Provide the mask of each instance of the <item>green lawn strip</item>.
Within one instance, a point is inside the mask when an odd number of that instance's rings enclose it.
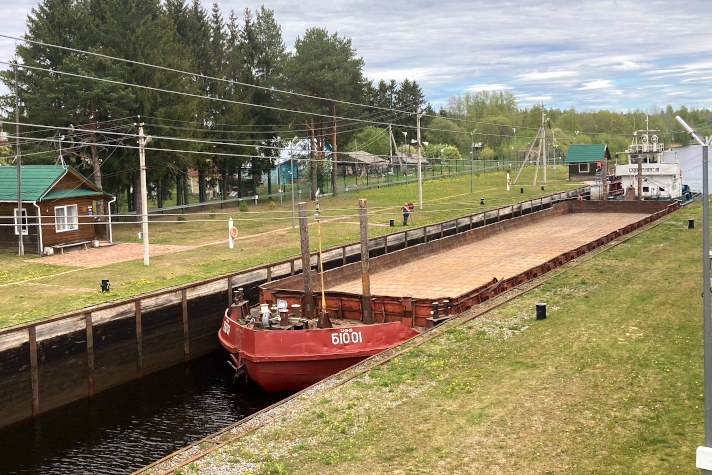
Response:
[[[17,256],[6,253],[0,253],[0,285],[19,281],[20,280],[27,280],[50,276],[58,274],[70,269],[72,267],[32,263],[32,261],[26,261],[21,259]]]
[[[613,473],[694,474],[694,449],[703,442],[700,230],[686,230],[685,221],[700,210],[697,204],[634,237],[563,273],[533,291],[466,324],[451,330],[346,384],[328,392],[310,405],[238,440],[196,464],[196,470],[206,463],[253,463],[253,473],[557,473],[606,474]],[[535,321],[535,302],[547,302],[547,320]]]
[[[82,269],[62,267],[61,272],[49,273],[40,279],[29,276],[23,281],[3,286],[0,292],[0,304],[5,309],[0,312],[0,328],[45,318],[49,315],[59,314],[112,300],[127,298],[170,287],[233,272],[235,268],[246,268],[265,263],[263,254],[252,255],[228,250],[224,246],[214,245],[201,248],[201,252],[185,251],[151,257],[149,271],[140,260],[121,262],[97,268]],[[285,247],[270,254],[276,259],[284,258],[294,255],[298,250],[294,247]],[[111,281],[111,292],[101,293],[100,282],[106,278]],[[263,249],[270,248],[269,242],[264,244]]]

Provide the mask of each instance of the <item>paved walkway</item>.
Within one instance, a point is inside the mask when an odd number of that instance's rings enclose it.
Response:
[[[139,260],[143,258],[143,243],[117,243],[94,248],[68,251],[63,254],[55,254],[51,256],[42,256],[40,259],[43,264],[65,265],[83,268],[94,268],[101,267],[119,262],[134,260]],[[187,250],[196,246],[166,245],[156,245],[152,244],[148,247],[150,256],[154,256]]]
[[[484,240],[401,265],[396,268],[370,274],[371,295],[407,296],[425,298],[457,297],[489,281],[494,277],[501,279],[514,276],[568,251],[578,247],[643,218],[647,214],[619,213],[570,213],[499,234]],[[362,289],[360,277],[349,282],[333,287],[327,290],[360,294]]]
[[[112,244],[104,243],[98,248],[91,248],[87,249],[79,248],[67,251],[63,254],[56,254],[40,257],[41,263],[72,266],[82,268],[95,268],[126,261],[143,259],[143,242],[137,242],[129,243],[123,242]],[[222,245],[227,246],[227,237],[222,240],[206,242],[201,244],[179,245],[149,244],[149,256],[151,257],[213,245]],[[238,237],[235,242],[266,239],[269,234],[282,233],[291,228],[281,228],[256,234],[250,234]],[[329,220],[337,220],[359,227],[357,218],[349,222],[341,218],[334,218]],[[315,225],[312,221],[309,226]],[[389,226],[387,223],[381,226]],[[378,226],[380,224],[369,224]]]

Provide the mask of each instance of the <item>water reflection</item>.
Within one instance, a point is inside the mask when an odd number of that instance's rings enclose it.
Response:
[[[32,420],[25,421],[0,430],[0,474],[68,474],[77,473],[110,474],[130,473],[280,400],[285,395],[271,395],[241,381],[233,384],[233,377],[224,352],[217,352],[198,360],[145,377],[141,382],[131,383],[104,392],[92,399],[70,404]]]

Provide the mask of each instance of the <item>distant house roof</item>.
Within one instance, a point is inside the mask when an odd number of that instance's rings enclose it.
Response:
[[[402,153],[400,153],[393,157],[393,161],[402,164],[411,165],[409,164],[417,165],[418,161],[418,157]],[[426,158],[421,157],[420,161],[422,166],[430,164]]]
[[[606,144],[571,144],[568,149],[565,159],[565,163],[589,163],[603,161],[604,159],[611,160],[610,152]]]
[[[110,196],[88,180],[72,167],[64,165],[27,165],[21,167],[21,197],[23,202],[34,202],[42,200],[86,196]],[[0,202],[17,201],[18,197],[17,176],[17,167],[11,166],[0,166]],[[74,188],[53,188],[65,175],[71,175],[82,185]]]
[[[371,164],[375,165],[388,163],[384,159],[376,155],[374,155],[364,151],[356,151],[352,152],[348,152],[347,155],[354,161],[366,164]]]

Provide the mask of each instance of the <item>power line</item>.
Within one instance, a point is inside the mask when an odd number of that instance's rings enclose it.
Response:
[[[381,110],[398,112],[407,114],[413,112],[402,111],[371,105],[363,104],[283,90],[277,89],[273,87],[262,86],[246,83],[232,79],[219,78],[210,76],[206,76],[201,73],[194,73],[177,69],[112,56],[58,45],[51,44],[25,38],[20,38],[4,34],[0,34],[1,37],[47,47],[59,49],[83,55],[88,55],[134,65],[142,66],[189,76],[194,77],[199,77],[204,80],[212,80],[230,84],[253,88],[261,90],[294,96],[314,100],[319,100],[341,104]],[[289,112],[308,114],[318,116],[332,118],[330,115],[309,113],[300,111],[294,111],[255,104],[244,103],[236,102],[237,104],[250,105],[257,107],[264,107]],[[67,74],[87,79],[99,79],[88,76],[74,75],[74,74],[52,70],[52,73]],[[18,67],[32,68],[26,65],[22,65],[18,64]],[[208,99],[217,99],[204,96],[202,96]],[[143,86],[133,85],[137,87]]]

